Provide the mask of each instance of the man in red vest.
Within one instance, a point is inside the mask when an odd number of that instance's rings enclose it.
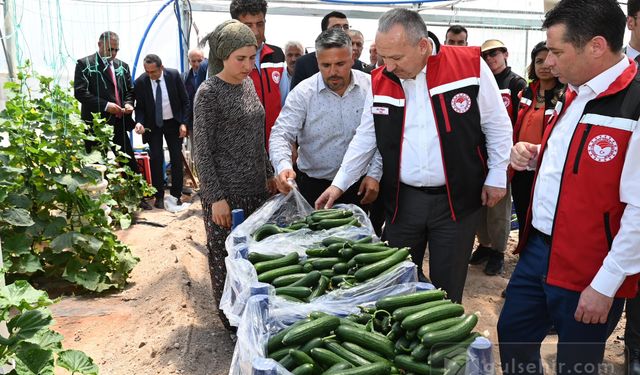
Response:
[[[553,325],[558,333],[557,374],[597,374],[603,358],[606,341],[621,316],[625,298],[634,297],[637,293],[640,268],[640,171],[640,130],[637,125],[640,114],[640,81],[636,64],[622,53],[626,17],[615,0],[562,0],[546,16],[543,26],[546,30],[549,52],[546,63],[561,82],[568,84],[565,102],[557,107],[547,127],[540,146],[520,141],[512,148],[511,165],[515,170],[536,169],[531,205],[519,246],[520,258],[506,290],[506,300],[497,325],[503,374],[543,373],[539,346]]]

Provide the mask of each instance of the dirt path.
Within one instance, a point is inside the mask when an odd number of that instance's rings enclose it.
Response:
[[[201,375],[228,373],[234,346],[217,316],[212,298],[211,286],[207,263],[204,229],[200,204],[197,200],[187,211],[176,214],[158,210],[142,212],[140,220],[167,225],[163,228],[140,224],[119,233],[119,237],[130,246],[141,260],[132,274],[130,284],[126,290],[108,295],[66,297],[53,307],[57,330],[65,336],[64,347],[83,350],[93,358],[99,366],[102,374],[115,375],[178,374]],[[497,338],[495,327],[503,301],[500,295],[509,280],[505,276],[511,274],[517,258],[509,254],[503,276],[487,277],[480,266],[470,266],[464,303],[468,311],[481,311],[480,329],[489,331],[491,340],[495,342]],[[616,374],[622,373],[623,345],[616,337],[622,334],[622,322],[609,340],[606,356],[607,363],[611,363]],[[544,351],[553,351],[553,345],[549,345]],[[546,341],[553,343],[553,336]]]

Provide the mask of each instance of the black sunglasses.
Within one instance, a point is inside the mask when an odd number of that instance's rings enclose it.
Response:
[[[495,57],[499,52],[503,52],[499,49],[495,49],[482,53],[482,57],[484,58],[491,57]]]

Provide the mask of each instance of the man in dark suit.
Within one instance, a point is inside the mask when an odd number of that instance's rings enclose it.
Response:
[[[193,119],[193,106],[195,95],[201,83],[205,81],[208,67],[208,60],[204,56],[203,51],[199,49],[193,49],[188,52],[188,58],[190,69],[186,72],[182,73],[181,77],[188,95],[189,103],[188,123],[190,135],[192,132],[191,126]]]
[[[113,143],[120,146],[120,150],[129,156],[128,166],[134,171],[139,171],[127,132],[134,128],[134,122],[132,118],[134,95],[129,66],[115,57],[119,50],[119,37],[115,32],[105,31],[100,36],[98,42],[98,52],[77,60],[74,78],[74,95],[81,105],[81,118],[90,125],[93,121],[93,114],[97,113],[106,120],[107,124],[114,127]],[[88,153],[96,146],[96,142],[86,142],[86,148]]]
[[[183,168],[181,150],[182,140],[187,134],[189,102],[185,87],[178,71],[173,69],[164,68],[161,60],[157,55],[149,54],[144,59],[144,66],[145,72],[135,80],[136,114],[135,132],[143,135],[143,141],[149,144],[152,182],[157,191],[155,204],[156,208],[164,209],[164,190],[163,167],[164,160],[163,143],[163,135],[167,144],[172,165],[171,182],[171,195],[176,198],[176,204],[181,205],[181,195],[183,184]]]

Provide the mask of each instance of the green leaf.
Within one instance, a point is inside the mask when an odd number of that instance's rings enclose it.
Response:
[[[13,235],[3,237],[2,245],[4,254],[18,255],[31,254],[31,245],[33,241],[32,237],[23,233],[18,233],[14,232]]]
[[[35,272],[43,270],[41,261],[36,255],[32,254],[25,254],[18,257],[11,258],[13,263],[10,271],[13,273],[27,274],[31,274]]]
[[[126,229],[130,227],[132,221],[130,215],[126,214],[128,215],[123,215],[119,218],[119,222],[121,229]]]
[[[92,359],[82,352],[77,350],[65,350],[67,351],[60,352],[58,356],[57,365],[71,371],[73,375],[76,373],[84,375],[97,375],[99,371],[97,365],[94,364]]]
[[[85,182],[86,181],[82,181],[78,178],[69,174],[65,174],[65,175],[58,176],[54,178],[55,181],[63,185],[67,186],[68,190],[72,193],[76,191],[79,186]]]
[[[2,221],[6,222],[11,225],[18,226],[23,226],[27,227],[33,225],[34,223],[30,215],[29,211],[22,208],[9,208],[0,212],[0,222]]]
[[[104,160],[100,152],[94,150],[89,154],[84,154],[81,156],[81,160],[85,163],[90,164],[100,164],[104,163]]]
[[[21,310],[30,309],[51,305],[53,302],[45,291],[38,290],[34,288],[25,280],[17,280],[17,281],[0,289],[0,306],[7,307],[16,307]]]
[[[41,348],[36,345],[27,343],[22,343],[16,354],[16,372],[20,375],[43,375],[54,374],[54,354],[52,350],[45,349]]]
[[[67,225],[68,224],[65,218],[57,216],[59,217],[52,217],[49,223],[45,226],[43,234],[46,237],[54,237],[60,234]]]
[[[12,193],[10,193],[7,198],[6,201],[18,208],[28,209],[31,208],[32,202],[30,198],[24,194]]]
[[[45,308],[39,308],[37,309],[25,311],[21,314],[15,316],[6,324],[10,334],[10,338],[18,341],[33,337],[39,331],[48,327],[52,322],[51,312]]]
[[[76,245],[80,245],[83,250],[95,255],[99,250],[103,242],[93,236],[75,232],[67,232],[56,237],[51,243],[51,248],[58,252],[73,248]]]
[[[44,349],[52,350],[57,352],[58,350],[62,349],[62,344],[63,336],[52,330],[48,329],[46,330],[42,330],[32,337],[24,341],[40,346],[43,350]]]

